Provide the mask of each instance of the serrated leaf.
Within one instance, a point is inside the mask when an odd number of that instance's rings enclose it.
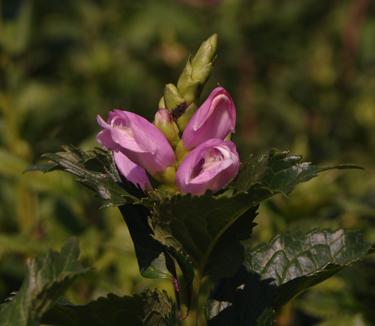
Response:
[[[364,240],[361,232],[355,231],[345,231],[341,229],[336,231],[320,230],[314,230],[306,234],[298,233],[288,233],[275,237],[269,244],[263,245],[254,250],[245,246],[246,256],[244,264],[247,271],[256,273],[260,276],[261,280],[272,280],[271,284],[278,287],[278,296],[274,298],[276,306],[283,304],[300,292],[311,286],[321,282],[342,269],[363,258],[368,254],[371,249],[371,245]]]
[[[102,297],[85,305],[75,305],[68,303],[60,303],[56,305],[47,313],[43,319],[43,323],[48,324],[72,326],[80,326],[84,325],[97,326],[118,326],[122,325],[147,326],[152,326],[156,325],[163,326],[176,326],[178,324],[173,303],[164,291],[162,292],[156,291],[147,291],[137,295],[120,297],[110,293],[107,297]]]
[[[55,303],[58,298],[77,276],[86,272],[88,270],[82,266],[78,260],[79,256],[79,248],[77,239],[73,239],[66,242],[59,253],[54,251],[50,251],[31,260],[28,264],[28,272],[24,282],[21,288],[11,301],[2,305],[0,309],[0,325],[17,326],[27,326],[38,325],[40,319],[45,312]]]
[[[243,165],[237,178],[230,186],[235,192],[246,192],[250,193],[259,189],[265,189],[268,193],[263,200],[280,192],[285,195],[289,193],[300,183],[305,182],[315,177],[321,172],[334,169],[360,169],[360,167],[353,165],[340,165],[321,168],[309,162],[303,162],[301,156],[297,155],[290,155],[288,151],[283,151],[271,150],[268,154],[264,154],[250,157]]]
[[[322,169],[307,162],[302,162],[302,157],[274,150],[268,154],[254,157],[244,164],[239,175],[227,191],[218,195],[207,194],[200,197],[192,197],[188,195],[178,195],[171,198],[156,200],[153,206],[152,222],[156,238],[165,245],[174,247],[186,252],[202,275],[208,274],[215,279],[230,275],[241,265],[242,249],[239,241],[249,238],[252,226],[252,222],[255,217],[255,210],[248,218],[244,218],[242,225],[236,227],[240,217],[252,208],[258,206],[260,202],[278,193],[286,194],[293,190],[296,185],[317,176],[320,171],[336,167]],[[237,238],[243,229],[247,233],[240,238]],[[225,263],[229,260],[231,264]]]
[[[42,157],[48,160],[45,162],[38,163],[30,167],[27,171],[34,171],[38,170],[44,172],[49,172],[55,170],[63,170],[75,176],[79,182],[83,184],[95,192],[98,196],[104,200],[104,206],[119,206],[128,203],[136,202],[140,193],[134,186],[121,179],[114,164],[110,153],[98,148],[94,150],[86,152],[73,146],[63,146],[64,151],[62,152],[44,154]]]
[[[154,207],[153,211],[152,220],[155,237],[157,239],[168,247],[172,247],[178,250],[182,250],[189,255],[194,265],[202,276],[209,273],[211,276],[224,275],[230,275],[232,271],[232,267],[222,269],[224,264],[219,264],[215,268],[217,262],[223,259],[222,254],[218,248],[222,248],[229,244],[227,255],[231,248],[238,248],[239,241],[249,237],[252,226],[252,221],[255,216],[255,210],[251,201],[249,201],[246,194],[241,194],[230,198],[224,197],[217,198],[210,195],[206,195],[199,197],[192,197],[188,195],[183,196],[179,195],[162,201],[159,205]],[[238,228],[236,221],[246,214],[248,213],[240,223],[241,227],[245,224],[245,235],[229,231],[232,226]],[[238,267],[242,260],[242,256],[234,254],[233,258],[240,258],[233,262],[234,266]]]
[[[328,278],[342,269],[365,257],[369,252],[371,247],[363,238],[361,232],[339,230],[335,231],[327,231],[314,230],[306,234],[296,233],[289,233],[275,237],[269,244],[264,244],[253,250],[245,243],[245,260],[243,266],[234,277],[225,279],[218,283],[212,296],[213,302],[228,302],[228,307],[219,311],[211,312],[212,319],[211,324],[216,326],[225,321],[232,325],[254,324],[267,309],[276,309],[304,290]]]

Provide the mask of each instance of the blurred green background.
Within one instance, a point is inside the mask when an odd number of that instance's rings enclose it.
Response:
[[[117,107],[129,109],[152,119],[165,83],[175,82],[188,56],[206,38],[216,31],[219,35],[218,56],[214,72],[204,92],[203,99],[218,82],[230,91],[238,108],[238,125],[235,137],[242,157],[274,147],[290,150],[320,164],[354,163],[365,167],[365,171],[329,172],[301,186],[287,199],[278,196],[261,207],[254,239],[255,244],[289,228],[301,229],[346,227],[363,229],[369,240],[375,241],[375,2],[371,0],[221,0],[136,0],[89,1],[85,0],[0,0],[0,302],[20,286],[25,272],[25,258],[51,247],[57,248],[69,235],[80,237],[83,261],[94,266],[94,271],[77,281],[66,296],[78,304],[108,292],[127,294],[161,283],[140,278],[128,233],[116,208],[99,210],[100,202],[69,176],[59,172],[43,175],[39,173],[23,173],[24,169],[37,160],[41,153],[58,150],[61,144],[74,144],[86,149],[94,147],[97,128],[95,117]],[[308,291],[281,310],[277,325],[375,325],[375,259],[370,259]]]

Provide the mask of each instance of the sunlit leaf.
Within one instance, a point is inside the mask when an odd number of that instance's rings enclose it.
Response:
[[[21,288],[15,296],[8,302],[0,306],[0,325],[19,326],[28,326],[39,325],[39,320],[43,315],[56,301],[63,293],[64,291],[78,275],[85,273],[88,270],[82,266],[78,260],[79,256],[79,251],[78,242],[75,238],[65,243],[60,252],[50,251],[31,260],[28,264],[28,273]]]

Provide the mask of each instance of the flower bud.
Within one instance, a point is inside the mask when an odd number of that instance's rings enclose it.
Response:
[[[204,42],[201,45],[194,57],[189,59],[177,83],[177,88],[187,103],[191,103],[195,101],[199,95],[200,90],[207,80],[211,71],[217,47],[217,34],[214,34],[208,39]]]
[[[204,142],[212,138],[225,139],[230,133],[234,132],[236,120],[236,110],[232,99],[227,91],[221,87],[216,87],[211,93],[204,103],[199,108],[192,117],[186,127],[183,133],[182,138],[184,145],[189,151]]]
[[[171,144],[175,147],[179,141],[180,139],[179,134],[179,130],[176,124],[173,120],[171,113],[166,109],[159,109],[156,113],[155,115],[154,124],[165,136],[168,140],[170,144]]]
[[[186,155],[178,169],[176,175],[176,182],[180,191],[184,193],[190,193],[193,195],[202,195],[208,190],[217,191],[225,187],[238,174],[240,165],[239,157],[234,143],[230,141],[226,141],[219,139],[210,139],[202,144]]]
[[[177,119],[177,123],[180,130],[183,131],[189,122],[195,112],[197,107],[196,106],[194,103],[191,103],[184,111],[184,113]]]
[[[177,89],[175,85],[171,84],[167,84],[165,87],[164,94],[164,100],[166,107],[169,111],[171,111],[175,109],[180,105],[185,102],[184,98],[182,98]]]
[[[99,115],[97,118],[98,123],[103,129],[97,136],[97,141],[103,146],[116,152],[121,152],[134,163],[144,169],[152,175],[163,171],[168,167],[174,165],[175,161],[174,151],[162,132],[151,123],[142,117],[134,113],[117,109],[109,113],[108,121],[106,123]]]

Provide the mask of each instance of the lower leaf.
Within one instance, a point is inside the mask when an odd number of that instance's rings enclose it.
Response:
[[[371,245],[364,240],[361,232],[339,230],[335,231],[321,230],[314,230],[306,234],[292,233],[277,236],[268,244],[264,244],[254,249],[245,244],[245,261],[235,277],[224,279],[216,285],[216,289],[211,297],[210,310],[210,325],[224,325],[223,321],[229,325],[254,325],[261,320],[268,309],[276,309],[301,292],[314,285],[323,281],[344,268],[364,258],[371,250]],[[217,309],[219,303],[227,302],[223,309]]]
[[[157,325],[162,326],[173,326],[178,325],[175,312],[174,306],[166,293],[154,290],[156,291],[147,291],[137,295],[120,297],[110,293],[107,297],[102,297],[85,305],[74,305],[66,302],[57,304],[44,316],[42,323],[65,326],[80,326],[84,325],[97,326],[114,326],[118,325],[151,326]]]

